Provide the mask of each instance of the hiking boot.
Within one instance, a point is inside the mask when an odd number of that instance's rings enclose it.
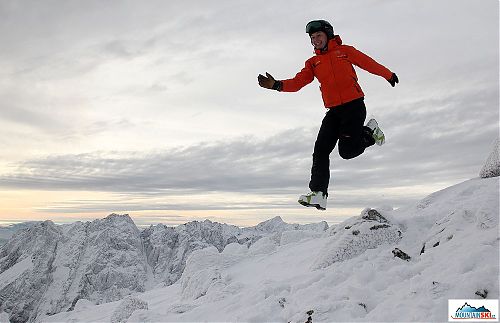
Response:
[[[383,132],[380,128],[377,121],[374,119],[370,119],[366,125],[372,132],[372,136],[375,141],[376,144],[380,146],[384,144],[385,142],[385,136]]]
[[[324,193],[320,191],[313,191],[305,195],[301,195],[299,198],[298,202],[302,205],[308,207],[315,207],[319,210],[326,210],[327,200],[327,194]]]

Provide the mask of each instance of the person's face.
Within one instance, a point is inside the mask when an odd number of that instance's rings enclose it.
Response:
[[[328,38],[326,33],[322,31],[317,31],[319,32],[315,32],[310,35],[311,43],[314,47],[315,49],[319,49],[320,50],[325,48],[328,42]]]

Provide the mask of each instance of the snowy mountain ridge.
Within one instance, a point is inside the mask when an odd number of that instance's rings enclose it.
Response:
[[[193,221],[174,228],[159,224],[140,231],[128,215],[111,214],[108,217],[90,222],[78,222],[58,226],[51,221],[33,223],[18,231],[0,250],[0,309],[9,314],[11,322],[35,321],[39,315],[49,315],[68,310],[74,310],[76,303],[83,298],[97,304],[119,300],[130,294],[137,292],[144,292],[159,284],[170,285],[180,279],[186,264],[186,260],[193,251],[209,247],[222,252],[227,244],[237,243],[249,246],[263,237],[278,234],[285,230],[303,230],[304,226],[287,224],[277,217],[255,227],[244,228],[208,221]],[[307,225],[307,229],[325,231],[328,227],[325,221],[316,225]]]
[[[314,310],[312,317],[314,322],[348,321],[384,322],[401,321],[447,322],[448,299],[499,299],[498,233],[499,213],[498,178],[476,178],[432,194],[413,206],[396,210],[390,208],[366,209],[362,213],[324,231],[285,231],[262,238],[250,245],[235,243],[228,244],[222,251],[213,246],[191,252],[180,279],[172,285],[130,295],[122,300],[95,306],[84,299],[77,302],[75,310],[41,318],[43,322],[76,322],[96,321],[105,322],[192,322],[209,321],[282,322],[306,322],[308,310]]]
[[[3,226],[0,226],[0,246],[5,243],[18,231],[26,228],[33,225],[34,224],[39,223],[39,221],[28,221],[24,222],[12,224],[11,224]]]

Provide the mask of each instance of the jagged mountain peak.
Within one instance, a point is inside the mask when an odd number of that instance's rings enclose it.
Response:
[[[276,216],[268,220],[261,222],[260,224],[278,224],[283,224],[286,222],[280,217],[282,216]]]
[[[280,216],[275,216],[275,217],[268,220],[262,222],[255,226],[255,229],[269,232],[281,229],[283,229],[283,227],[287,225]]]
[[[129,215],[130,214],[120,214],[112,213],[103,219],[99,219],[94,221],[101,221],[116,222],[120,223],[121,222],[132,224],[136,225],[135,224],[133,220]]]
[[[41,230],[52,229],[57,227],[57,226],[53,221],[49,220],[44,220],[46,221],[36,222],[29,226],[25,228],[25,230],[36,231]]]

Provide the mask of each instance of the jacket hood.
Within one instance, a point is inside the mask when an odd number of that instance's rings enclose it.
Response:
[[[318,49],[315,49],[314,52],[318,55],[329,52],[330,51],[334,48],[340,45],[342,45],[342,41],[339,35],[335,35],[333,38],[328,41],[327,51],[322,51]]]

